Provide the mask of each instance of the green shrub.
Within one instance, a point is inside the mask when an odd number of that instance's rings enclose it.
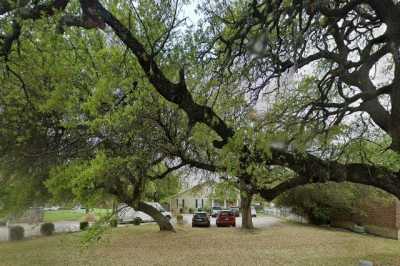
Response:
[[[331,220],[331,212],[329,208],[317,207],[315,207],[311,212],[309,215],[310,222],[316,225],[323,225],[330,224]]]
[[[276,203],[281,206],[292,207],[292,210],[297,214],[308,218],[309,222],[317,225],[328,224],[337,217],[348,216],[357,211],[354,205],[357,198],[357,188],[346,184],[328,183],[324,184],[314,184],[296,188],[289,191],[281,195],[277,198]]]
[[[9,228],[9,239],[12,241],[23,240],[24,238],[25,231],[23,227],[21,226],[13,226]]]
[[[338,219],[351,219],[351,217],[361,217],[365,216],[359,206],[363,202],[378,202],[384,204],[393,200],[392,196],[375,188],[356,184],[346,183],[338,183],[328,182],[324,184],[312,184],[300,187],[290,190],[279,196],[276,200],[277,205],[289,207],[297,214],[307,217],[311,223],[319,225],[324,224],[328,224]]]
[[[55,225],[52,223],[44,223],[43,225],[42,223],[40,230],[41,234],[45,236],[49,236],[53,234],[55,230]]]
[[[110,226],[113,227],[117,227],[118,226],[118,222],[117,219],[114,218],[110,220]]]
[[[190,209],[188,210],[190,214],[193,214],[194,210],[192,208],[188,208]]]
[[[82,221],[84,222],[80,222],[80,230],[83,231],[87,229],[88,229],[89,225],[90,224],[86,221]]]

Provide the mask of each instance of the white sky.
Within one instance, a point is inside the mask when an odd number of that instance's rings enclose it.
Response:
[[[198,13],[197,15],[195,11],[195,10],[200,1],[198,0],[193,0],[189,5],[185,6],[184,11],[184,12],[183,16],[187,17],[194,25],[196,25],[199,19]]]

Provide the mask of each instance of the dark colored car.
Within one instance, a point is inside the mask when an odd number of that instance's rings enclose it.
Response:
[[[210,221],[209,214],[206,212],[195,212],[192,219],[192,227],[199,226],[204,226],[209,227],[210,225]]]
[[[217,217],[216,222],[217,227],[224,226],[231,226],[235,227],[236,225],[236,219],[235,215],[232,211],[228,210],[223,210],[219,212]]]
[[[230,208],[230,212],[231,211],[234,213],[235,217],[239,217],[240,215],[240,211],[239,207],[236,207],[234,206]]]

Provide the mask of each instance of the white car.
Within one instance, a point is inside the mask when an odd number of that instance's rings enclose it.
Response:
[[[168,211],[165,210],[160,203],[156,202],[148,202],[146,203],[152,206],[158,210],[159,210],[162,215],[169,219],[170,219],[172,218],[172,214]]]
[[[43,210],[46,211],[56,211],[60,209],[60,206],[53,206],[51,207],[44,207]]]
[[[117,212],[118,220],[119,223],[131,223],[135,221],[135,220],[139,220],[141,223],[144,222],[154,222],[154,219],[150,216],[143,212],[139,211],[137,211],[131,207],[124,203],[123,203],[118,206]],[[155,202],[147,202],[147,204],[148,204],[156,208],[156,209],[160,211],[160,213],[169,219],[171,219],[172,216],[170,212],[166,211],[159,203]]]
[[[222,209],[220,206],[213,206],[211,210],[211,216],[213,217],[217,217],[219,212],[223,210]]]
[[[256,210],[254,206],[251,206],[251,215],[252,217],[256,217],[257,215]]]

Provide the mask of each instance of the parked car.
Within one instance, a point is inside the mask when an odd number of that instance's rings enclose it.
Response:
[[[166,218],[170,219],[172,218],[172,214],[168,211],[166,211],[160,203],[156,202],[147,202],[147,204],[151,205],[161,212],[161,214],[165,216]]]
[[[233,212],[229,210],[221,210],[218,214],[216,221],[216,223],[217,227],[224,226],[231,226],[235,227],[236,225],[236,218]]]
[[[218,206],[214,206],[213,208],[212,206],[211,212],[211,216],[213,217],[217,217],[218,213],[222,210],[222,208]]]
[[[122,203],[117,207],[117,212],[118,222],[122,224],[123,223],[132,223],[136,221],[140,221],[141,223],[148,222],[154,222],[154,220],[152,217],[145,213],[140,211],[137,211],[133,208],[124,203]],[[155,202],[147,202],[147,204],[151,205],[161,212],[160,213],[166,217],[166,218],[171,219],[172,216],[170,212],[166,211],[159,203]]]
[[[54,206],[50,207],[43,207],[42,210],[45,211],[55,211],[60,210],[61,207],[59,206]]]
[[[257,215],[256,210],[254,206],[251,206],[251,215],[252,217],[256,217]]]
[[[86,207],[85,207],[81,205],[77,205],[71,210],[75,210],[74,211],[83,213],[86,212]]]
[[[209,214],[206,212],[195,212],[192,219],[192,227],[199,226],[203,226],[210,227],[210,221]]]
[[[234,206],[229,209],[234,213],[235,217],[239,217],[240,215],[240,211],[239,207]]]

